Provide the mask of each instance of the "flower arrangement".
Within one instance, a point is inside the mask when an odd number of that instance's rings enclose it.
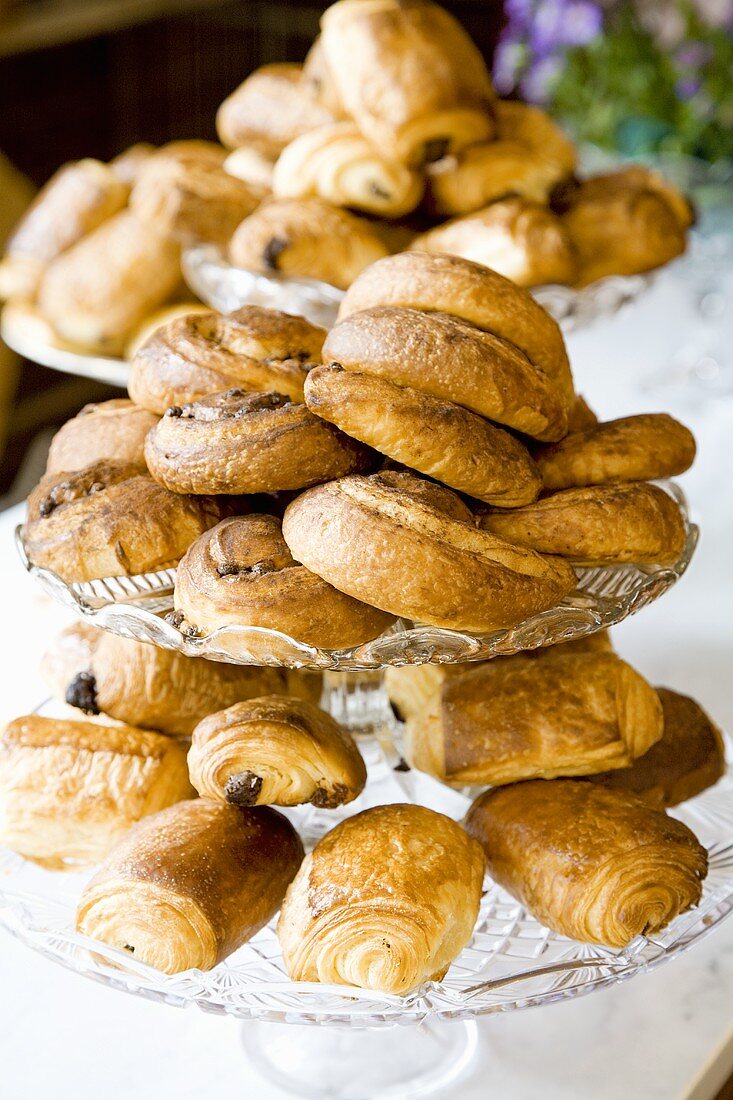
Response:
[[[547,106],[579,139],[632,156],[660,153],[686,154],[712,161],[733,156],[733,0],[538,0],[505,0],[506,23],[495,54],[494,77],[498,91],[504,95],[516,93],[528,101]]]

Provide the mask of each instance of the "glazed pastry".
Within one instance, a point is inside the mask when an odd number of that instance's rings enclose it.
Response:
[[[46,473],[74,472],[98,461],[108,460],[144,466],[143,445],[147,434],[158,422],[153,415],[127,399],[113,399],[109,401],[84,406],[76,416],[65,423],[52,439],[47,460]]]
[[[338,116],[313,93],[307,81],[302,80],[302,66],[289,63],[277,63],[263,66],[253,72],[220,106],[216,118],[217,132],[223,144],[233,149],[257,141],[268,144],[276,154],[302,133],[331,124]]]
[[[182,301],[166,305],[156,310],[145,318],[132,332],[127,339],[124,350],[124,358],[130,362],[134,360],[139,350],[153,335],[160,328],[180,318],[195,314],[208,314],[212,311],[208,307],[196,301]]]
[[[251,192],[260,198],[264,198],[272,192],[273,175],[276,158],[270,149],[262,144],[253,143],[234,150],[227,157],[223,166],[226,172],[247,184]]]
[[[543,205],[520,198],[511,198],[491,204],[478,212],[445,223],[417,237],[411,247],[425,252],[453,254],[484,265],[524,287],[552,284],[574,284],[577,276],[577,262],[574,246],[568,232],[559,217]]]
[[[380,306],[405,307],[422,311],[446,313],[468,322],[513,344],[522,351],[531,362],[554,381],[569,409],[575,401],[571,374],[563,337],[556,321],[522,288],[484,266],[457,257],[429,255],[421,252],[409,251],[383,259],[363,272],[349,289],[339,309],[340,322],[354,313]]]
[[[367,222],[318,198],[272,200],[263,204],[238,227],[230,243],[229,254],[232,263],[248,270],[316,279],[345,290],[364,268],[387,254],[387,249]]]
[[[465,827],[483,845],[490,877],[525,905],[542,924],[575,940],[623,949],[639,935],[653,936],[677,916],[698,904],[707,870],[707,853],[687,826],[642,802],[637,796],[574,780],[533,781],[485,792],[471,805]]]
[[[577,395],[568,415],[568,427],[569,433],[574,433],[579,432],[594,426],[599,422],[596,414],[590,407],[582,395]]]
[[[380,483],[397,491],[411,499],[421,502],[458,521],[474,525],[475,517],[463,500],[447,487],[436,482],[417,476],[413,471],[386,464],[379,472]]]
[[[476,784],[497,786],[526,779],[576,776],[628,766],[662,737],[662,710],[655,692],[638,673],[613,653],[587,651],[565,653],[562,644],[532,657],[520,655],[488,661],[441,682],[420,675],[416,680],[428,679],[420,699],[414,686],[406,712],[405,756],[411,765],[453,785]]]
[[[358,645],[379,635],[393,622],[394,617],[343,594],[294,560],[282,536],[280,523],[274,516],[253,515],[226,519],[193,544],[179,565],[174,594],[177,622],[181,628],[207,633],[227,625],[263,627],[278,630],[306,644],[331,649],[341,649]]]
[[[558,178],[570,177],[576,171],[578,159],[577,150],[573,142],[546,112],[536,106],[513,100],[497,100],[495,105],[496,135],[499,141],[516,142],[542,157],[557,167]]]
[[[253,392],[277,392],[302,403],[304,381],[309,369],[320,361],[325,332],[302,318],[257,306],[245,306],[231,314],[223,315],[213,311],[178,318],[158,329],[140,349],[131,364],[128,385],[129,394],[136,403],[161,416],[172,406],[181,406],[234,386]]]
[[[482,55],[455,18],[446,11],[427,0],[341,0],[328,8],[321,20],[321,47],[339,98],[366,138],[387,156],[408,164],[419,165],[491,137],[495,127],[490,113],[495,97]]]
[[[697,795],[717,782],[725,772],[725,748],[720,731],[696,702],[690,698],[665,688],[658,688],[657,692],[662,705],[664,720],[663,736],[652,748],[629,767],[613,772],[605,772],[588,778],[606,787],[627,791],[638,795],[646,802],[659,808],[676,805]]]
[[[677,501],[661,488],[645,482],[632,482],[583,487],[553,493],[529,505],[510,512],[488,512],[480,518],[479,527],[512,542],[548,554],[557,554],[579,565],[613,564],[631,562],[639,564],[672,564],[678,560],[684,548],[686,535],[684,520]]]
[[[427,980],[440,981],[471,937],[479,908],[485,866],[480,847],[449,817],[417,805],[395,804],[371,808],[345,820],[323,838],[303,862],[286,895],[278,924],[278,936],[287,971],[294,980],[342,984],[405,995]]]
[[[180,493],[238,495],[299,489],[354,472],[361,472],[374,466],[373,453],[314,414],[303,404],[297,404],[279,393],[248,393],[239,389],[230,389],[182,406],[172,406],[148,435],[145,445],[145,456],[151,475],[168,489]]]
[[[46,271],[39,288],[39,306],[61,336],[92,351],[108,355],[120,354],[132,329],[168,298],[178,286],[181,278],[179,249],[175,242],[140,222],[129,211],[125,210],[110,218],[53,262]]]
[[[0,843],[52,869],[97,863],[137,820],[191,796],[185,750],[172,740],[148,731],[128,726],[111,726],[30,715],[11,721],[0,739]]]
[[[207,498],[189,498],[170,493],[135,465],[101,461],[70,474],[64,472],[47,474],[29,496],[27,516],[23,534],[26,553],[34,565],[52,570],[69,583],[122,575],[134,575],[157,570],[175,563],[197,537],[220,519],[221,511],[214,501]]]
[[[310,704],[276,695],[269,695],[237,704],[203,719],[194,730],[188,764],[192,783],[201,796],[241,806],[262,805],[293,806],[309,802],[318,807],[331,809],[354,800],[367,782],[365,764],[351,736],[325,712]]]
[[[492,536],[397,488],[376,474],[369,477],[354,475],[305,491],[287,507],[283,522],[283,535],[295,559],[341,591],[399,617],[451,629],[485,632],[507,627],[554,605],[575,587],[576,579],[572,568],[560,559],[546,558]]]
[[[116,948],[167,974],[191,969],[210,970],[260,930],[278,910],[287,887],[303,858],[303,847],[294,829],[283,816],[268,808],[240,808],[201,799],[181,803],[137,825],[110,854],[81,895],[76,918],[77,931]]]
[[[340,122],[302,135],[287,146],[276,163],[273,178],[273,192],[279,198],[301,198],[317,196],[338,206],[344,206],[384,217],[398,218],[414,210],[422,197],[424,186],[423,176],[399,161],[390,159],[370,143],[352,122]]]
[[[342,369],[336,365],[319,367],[310,372],[305,386],[306,404],[315,414],[335,424],[345,432],[393,459],[480,500],[509,508],[536,500],[541,484],[539,474],[525,446],[513,436],[464,408],[376,376]]]
[[[86,661],[76,656],[76,664],[66,660],[64,667],[65,681],[56,685],[66,702],[88,714],[104,714],[119,720],[175,736],[189,736],[198,722],[208,715],[242,701],[272,692],[284,693],[289,690],[284,670],[222,663],[198,657],[189,658],[170,650],[103,632]]]
[[[562,395],[551,379],[535,367],[522,351],[506,340],[446,313],[428,313],[402,307],[382,306],[355,313],[338,322],[326,338],[323,349],[324,362],[383,379],[459,405],[479,415],[541,440],[560,440],[566,434],[567,418]]]
[[[620,481],[637,481],[675,476],[686,471],[694,461],[696,449],[694,437],[686,427],[667,414],[640,414],[601,423],[568,435],[559,442],[536,450],[535,456],[546,489],[554,490]]]
[[[65,251],[124,207],[128,200],[129,189],[110,167],[95,159],[85,159],[64,166],[57,171],[41,190],[27,209],[6,244],[5,256],[0,267],[0,297],[32,298],[47,266]]]

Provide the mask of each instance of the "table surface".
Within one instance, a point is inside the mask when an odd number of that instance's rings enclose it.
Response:
[[[695,468],[682,479],[703,533],[697,555],[686,577],[663,599],[614,631],[615,646],[653,683],[667,685],[697,697],[723,727],[733,731],[733,587],[731,583],[733,532],[733,395],[716,397],[672,382],[661,388],[648,382],[684,350],[696,325],[684,265],[661,276],[644,300],[625,313],[570,337],[569,345],[579,390],[605,418],[640,411],[670,410],[690,425],[698,437],[700,452]],[[498,1100],[524,1100],[541,1092],[545,1100],[709,1100],[733,1070],[733,921],[729,921],[681,958],[633,981],[571,1002],[480,1020],[481,1047],[474,1071],[451,1094],[464,1100],[484,1100],[488,1080]],[[0,1095],[5,1100],[75,1100],[100,1093],[107,1100],[160,1100],[257,1094],[263,1100],[285,1100],[285,1094],[264,1082],[248,1064],[237,1035],[243,1025],[231,1019],[159,1005],[105,988],[55,966],[3,933],[0,937]],[[37,670],[39,655],[68,616],[40,595],[15,559],[11,533],[21,514],[15,508],[0,517],[0,596],[13,644],[5,648],[0,720],[6,720],[37,704],[43,692]]]

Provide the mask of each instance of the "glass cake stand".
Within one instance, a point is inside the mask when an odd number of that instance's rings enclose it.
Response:
[[[128,377],[128,363],[120,358],[95,355],[75,350],[58,339],[51,328],[34,308],[26,303],[10,301],[5,305],[0,316],[0,337],[8,347],[24,358],[43,366],[65,373],[89,378],[117,387],[126,388]]]

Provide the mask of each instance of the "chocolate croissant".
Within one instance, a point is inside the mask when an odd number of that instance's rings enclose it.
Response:
[[[194,729],[188,764],[192,783],[202,796],[242,806],[261,805],[293,806],[308,802],[320,808],[333,808],[352,801],[361,793],[366,781],[366,766],[350,734],[321,709],[306,702],[277,695],[268,695],[237,704],[204,718]]]
[[[64,720],[31,715],[11,721],[0,738],[0,843],[52,869],[97,863],[137,820],[191,796],[185,750],[175,742],[156,733],[128,726],[108,726],[90,722]]]
[[[482,843],[490,876],[526,906],[542,924],[575,940],[624,948],[639,935],[654,935],[679,915],[698,904],[707,870],[707,853],[687,826],[646,804],[635,795],[573,780],[536,780],[485,792],[472,805],[465,820],[468,832]]]
[[[201,799],[181,803],[148,819],[132,829],[110,854],[81,895],[76,916],[76,931],[116,948],[165,973],[211,969],[249,939],[273,917],[303,857],[303,845],[285,817],[268,808],[242,808]]]
[[[345,820],[323,838],[306,858],[287,892],[278,923],[278,936],[288,974],[296,981],[335,983],[405,995],[427,980],[441,981],[451,964],[470,939],[478,913],[485,865],[480,848],[453,820],[419,805],[380,805]]]
[[[47,460],[46,473],[74,472],[96,462],[106,460],[144,466],[144,443],[146,435],[157,423],[155,416],[126,399],[113,399],[108,401],[84,406],[76,416],[65,423],[52,439]]]

